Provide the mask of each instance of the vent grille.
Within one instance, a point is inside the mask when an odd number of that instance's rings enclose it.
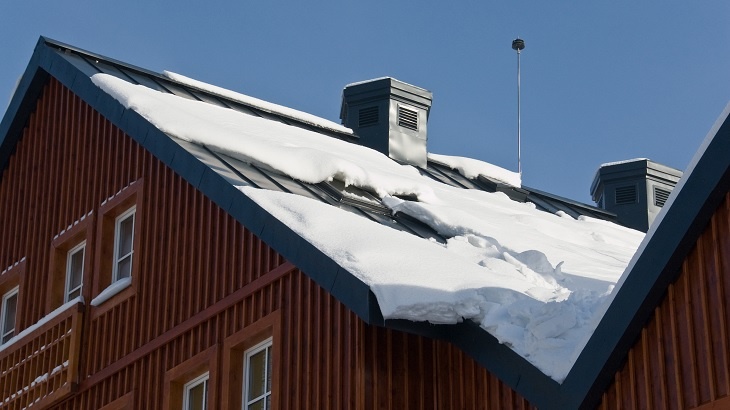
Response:
[[[629,204],[636,203],[637,197],[637,189],[635,185],[625,186],[616,188],[615,195],[615,200],[616,204]]]
[[[370,107],[359,109],[358,126],[361,127],[365,127],[374,125],[378,124],[379,112],[378,106],[374,106]]]
[[[667,200],[670,194],[670,191],[656,187],[654,187],[654,202],[655,206],[659,207],[663,207]]]
[[[417,131],[418,129],[418,111],[399,106],[398,107],[398,125],[402,127]]]

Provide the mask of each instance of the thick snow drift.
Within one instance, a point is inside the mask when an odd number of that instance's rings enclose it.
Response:
[[[421,176],[415,168],[401,165],[372,150],[306,130],[134,85],[101,73],[92,77],[94,83],[168,134],[253,163],[259,164],[308,183],[334,179],[377,192],[387,207],[414,216],[448,238],[446,246],[397,231],[320,202],[290,194],[240,187],[242,192],[372,288],[378,300],[384,317],[444,323],[472,320],[557,381],[563,381],[598,322],[611,292],[644,235],[605,221],[541,212],[529,204],[514,202],[503,194],[453,188]],[[483,173],[519,187],[520,182],[513,173],[460,158],[431,157],[468,175]],[[418,202],[398,199],[397,194],[413,194]]]

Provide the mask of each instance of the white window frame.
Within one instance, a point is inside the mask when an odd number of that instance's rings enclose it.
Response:
[[[183,410],[188,410],[190,403],[190,391],[194,388],[204,383],[205,398],[204,409],[208,409],[208,402],[209,376],[209,371],[203,374],[185,384],[183,389],[184,393],[183,402]]]
[[[112,284],[122,278],[118,278],[118,268],[120,260],[129,256],[130,260],[130,278],[132,274],[131,270],[134,254],[134,240],[136,228],[136,206],[132,206],[132,207],[120,215],[115,219],[114,240],[114,254],[112,274]],[[132,244],[130,253],[120,256],[118,248],[119,248],[120,235],[121,233],[120,228],[121,222],[130,217],[131,216],[133,218],[132,223]]]
[[[67,255],[66,268],[66,281],[64,297],[64,303],[68,302],[72,299],[68,298],[70,294],[78,289],[80,295],[83,288],[83,280],[85,272],[86,246],[86,241],[84,241],[68,251]],[[83,251],[83,256],[81,268],[81,282],[76,289],[70,289],[71,283],[71,268],[72,256],[79,252],[79,251]]]
[[[272,352],[267,354],[266,361],[267,363],[269,358],[268,355],[273,353],[273,337],[270,337],[245,351],[244,356],[243,370],[244,376],[244,381],[242,399],[243,409],[248,410],[252,404],[262,399],[264,400],[272,394],[271,390],[265,391],[264,394],[257,397],[251,400],[247,400],[247,395],[250,376],[249,368],[250,369],[249,361],[250,357],[258,353],[263,350],[264,351],[270,347],[272,347]],[[265,374],[264,380],[268,379],[269,374]],[[268,366],[265,366],[265,372],[268,372]],[[265,410],[271,410],[266,408],[265,408]],[[273,388],[273,382],[272,384],[272,390]]]
[[[0,309],[0,343],[8,335],[12,333],[14,336],[17,325],[17,316],[18,302],[19,286],[16,287],[5,293],[2,298],[2,303]],[[5,329],[6,324],[5,319],[6,315],[5,314],[7,307],[7,300],[16,294],[16,325],[9,331]],[[6,341],[0,344],[4,344],[8,342]],[[12,335],[8,340],[12,339]]]

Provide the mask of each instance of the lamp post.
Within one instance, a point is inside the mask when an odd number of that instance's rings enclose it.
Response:
[[[523,40],[518,37],[512,41],[512,49],[517,50],[517,148],[518,172],[521,176],[522,173],[521,164],[521,115],[520,92],[520,56],[521,50],[525,49],[525,44]]]

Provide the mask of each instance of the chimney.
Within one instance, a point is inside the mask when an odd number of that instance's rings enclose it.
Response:
[[[359,139],[361,145],[374,149],[400,162],[425,167],[427,163],[427,121],[432,101],[432,92],[389,77],[386,77],[347,85],[344,89],[340,116],[343,125],[352,129]]]
[[[618,223],[631,228],[646,232],[663,206],[682,175],[681,171],[652,161],[648,159],[635,159],[626,161],[604,164],[597,171],[591,186],[591,195],[594,202],[601,208],[616,214]]]

